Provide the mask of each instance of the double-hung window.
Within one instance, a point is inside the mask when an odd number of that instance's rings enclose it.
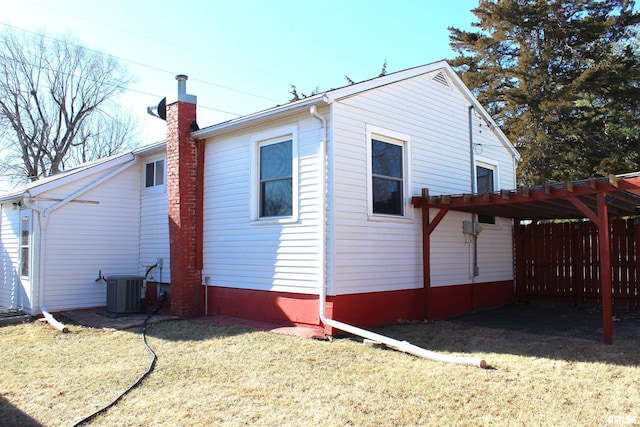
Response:
[[[291,216],[293,213],[293,188],[292,165],[292,140],[286,140],[260,145],[259,150],[259,201],[260,218],[273,217],[280,217]]]
[[[383,214],[403,216],[403,201],[404,197],[403,192],[403,147],[399,145],[375,139],[372,139],[372,170],[373,214]]]
[[[375,216],[397,217],[402,218],[407,216],[405,199],[407,199],[408,186],[408,150],[409,136],[368,126],[369,176],[369,214]]]
[[[267,132],[255,135],[252,138],[252,208],[251,220],[257,223],[286,222],[297,220],[298,211],[298,165],[297,127],[293,126],[275,128]]]

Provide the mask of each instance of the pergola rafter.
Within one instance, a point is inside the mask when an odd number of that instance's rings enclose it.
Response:
[[[428,189],[423,189],[421,196],[412,197],[413,206],[422,210],[424,271],[425,305],[428,310],[430,279],[430,235],[449,210],[509,218],[513,218],[517,223],[521,220],[579,219],[588,218],[598,227],[600,268],[603,273],[608,270],[609,274],[602,274],[601,281],[604,343],[612,344],[612,305],[611,260],[609,226],[610,218],[640,215],[640,172],[636,173],[574,181],[513,190],[503,190],[494,193],[447,195],[430,196]],[[429,209],[438,209],[435,219],[430,221]]]

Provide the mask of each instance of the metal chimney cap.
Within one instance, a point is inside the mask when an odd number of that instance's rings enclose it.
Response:
[[[188,76],[183,74],[179,74],[175,76],[176,80],[181,81],[186,81],[188,78]]]

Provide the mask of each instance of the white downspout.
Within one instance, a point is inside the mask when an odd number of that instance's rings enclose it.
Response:
[[[323,184],[321,218],[322,228],[321,273],[321,280],[319,294],[319,317],[323,324],[363,338],[378,342],[402,352],[435,361],[486,368],[486,362],[482,359],[439,354],[414,345],[406,341],[401,341],[351,325],[331,319],[326,316],[327,276],[327,242],[328,194],[328,160],[327,155],[328,131],[326,120],[317,112],[316,105],[311,105],[310,110],[310,115],[320,121],[323,129],[323,139],[321,140],[320,155],[324,163],[321,168],[321,178]]]
[[[88,191],[103,183],[136,163],[135,156],[131,160],[113,171],[100,177],[58,202],[45,209],[40,208],[31,202],[31,194],[23,196],[23,204],[38,214],[39,219],[38,223],[39,227],[38,262],[38,281],[36,289],[37,292],[31,308],[39,307],[41,312],[47,312],[44,303],[44,292],[45,262],[46,234],[49,216],[53,211],[65,205],[78,197]]]
[[[469,136],[470,158],[471,194],[477,194],[477,171],[475,157],[475,146],[473,136],[473,116],[474,108],[472,104],[468,108]],[[476,223],[478,222],[478,217],[477,213],[472,213],[471,218],[473,234],[473,270],[471,275],[472,287],[475,282],[475,278],[479,275],[478,256],[478,247],[477,238],[478,236],[475,232]]]

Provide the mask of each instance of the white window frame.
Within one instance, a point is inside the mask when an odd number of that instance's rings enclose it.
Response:
[[[251,136],[251,161],[250,220],[252,224],[273,224],[297,222],[299,218],[299,177],[298,130],[297,126],[283,126]],[[292,160],[292,214],[288,216],[270,217],[260,217],[260,148],[263,146],[283,142],[291,140]]]
[[[493,173],[494,180],[493,181],[494,186],[493,191],[495,192],[499,190],[499,181],[500,177],[499,170],[499,164],[496,162],[484,157],[479,156],[475,156],[474,174],[474,178],[476,181],[476,189],[477,187],[477,176],[476,169],[478,166],[483,167],[487,169],[493,170],[494,174]]]
[[[23,278],[31,278],[33,267],[33,215],[31,209],[25,209],[20,211],[19,219],[20,223],[19,246],[19,276]],[[27,219],[27,239],[26,243],[23,241],[25,229],[24,219]],[[25,249],[27,253],[27,260],[24,259],[24,253]],[[22,274],[26,268],[26,275]]]
[[[367,167],[367,205],[368,219],[371,221],[391,221],[406,222],[413,219],[412,210],[410,205],[411,183],[411,139],[410,135],[376,126],[367,124],[366,127]],[[400,145],[403,149],[403,198],[402,215],[381,214],[373,212],[373,182],[372,159],[372,140],[374,139],[391,144]]]
[[[167,164],[165,156],[158,156],[156,157],[152,157],[145,160],[142,169],[142,189],[145,194],[160,193],[164,192],[166,190],[167,174]],[[156,164],[161,160],[164,164],[164,179],[162,184],[157,184],[155,180],[155,176]],[[147,187],[146,175],[147,165],[154,163],[154,185]]]

